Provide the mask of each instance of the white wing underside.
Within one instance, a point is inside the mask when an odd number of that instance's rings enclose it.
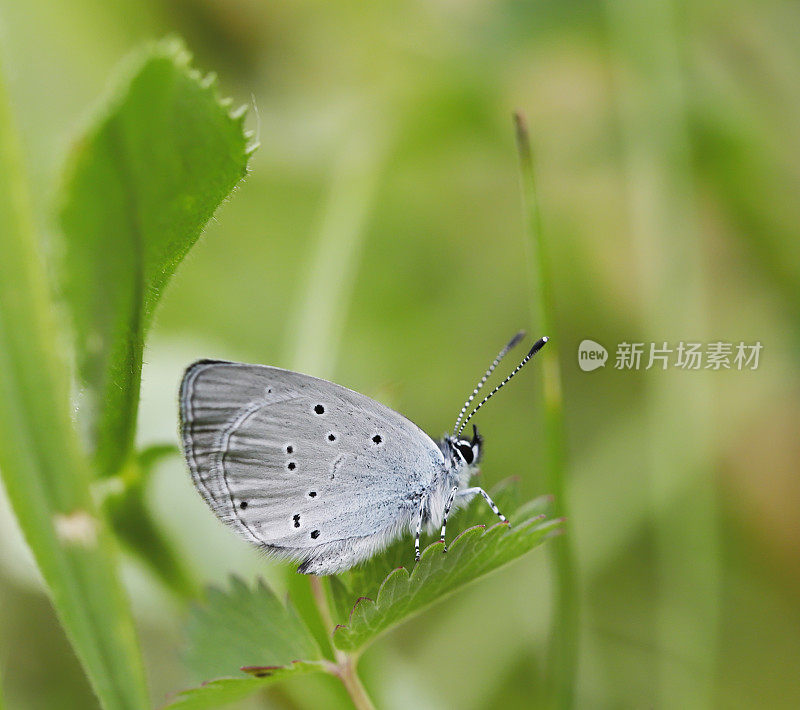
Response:
[[[327,381],[273,367],[201,360],[186,369],[180,395],[183,448],[196,486],[215,514],[249,540],[280,556],[303,561],[300,572],[330,574],[348,568],[377,551],[408,528],[417,517],[421,496],[429,490],[435,473],[444,467],[443,455],[435,442],[405,417],[363,395]]]

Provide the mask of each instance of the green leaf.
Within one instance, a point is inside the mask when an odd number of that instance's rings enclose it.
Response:
[[[330,587],[332,599],[332,613],[340,624],[346,624],[355,599],[361,597],[375,598],[379,588],[390,571],[402,566],[410,569],[414,563],[414,548],[409,536],[403,536],[385,550],[346,573],[330,579]],[[489,526],[497,523],[497,518],[481,497],[476,495],[469,505],[449,517],[448,528],[453,538],[462,530],[470,525],[483,524]],[[499,509],[507,514],[519,506],[519,488],[517,479],[509,478],[496,485],[489,493]],[[548,499],[541,498],[530,502],[524,516],[518,513],[511,519],[523,520],[546,511]],[[422,543],[439,540],[439,531],[431,535],[423,535]]]
[[[189,648],[185,656],[186,664],[201,678],[217,678],[198,687],[181,693],[168,707],[182,709],[216,708],[247,696],[275,680],[291,674],[328,671],[330,663],[321,659],[321,653],[313,636],[291,606],[284,606],[261,580],[252,589],[239,579],[232,576],[230,592],[209,589],[207,604],[194,608],[188,627]]]
[[[103,707],[110,709],[140,710],[150,705],[130,611],[118,578],[110,537],[98,516],[89,491],[90,470],[71,422],[67,368],[58,355],[63,351],[32,221],[22,165],[4,89],[0,80],[0,259],[0,470],[14,513],[51,593],[53,605]]]
[[[328,665],[324,662],[297,662],[288,666],[278,667],[250,667],[245,670],[251,677],[222,678],[214,680],[192,689],[181,692],[164,710],[216,710],[226,705],[245,698],[270,684],[287,676],[316,672],[328,672]]]
[[[352,609],[348,623],[337,627],[334,633],[334,643],[340,650],[353,651],[359,649],[383,632],[459,588],[519,557],[540,544],[548,537],[558,530],[562,520],[547,520],[541,515],[513,525],[498,523],[488,528],[482,525],[468,528],[451,543],[445,555],[440,541],[429,545],[410,574],[405,567],[396,568],[386,577],[374,598],[361,597]]]
[[[243,128],[243,112],[232,113],[218,98],[211,82],[189,67],[190,57],[179,41],[169,40],[151,46],[137,58],[118,90],[105,102],[92,128],[74,144],[61,197],[60,223],[64,236],[63,293],[73,320],[78,374],[86,397],[80,408],[100,474],[115,474],[128,456],[132,445],[138,402],[144,336],[164,286],[219,205],[245,175],[249,150]]]
[[[294,661],[314,661],[322,658],[319,649],[312,635],[291,606],[284,606],[261,580],[252,589],[235,577],[231,580],[231,590],[226,592],[213,588],[209,590],[207,604],[194,608],[188,627],[189,648],[185,656],[186,664],[201,678],[206,679],[245,674],[241,667],[261,666],[279,667],[291,665]]]

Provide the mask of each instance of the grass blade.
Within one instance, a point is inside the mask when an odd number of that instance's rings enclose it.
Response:
[[[89,491],[89,470],[71,422],[66,368],[56,355],[61,349],[30,212],[21,156],[17,145],[5,89],[0,80],[0,242],[0,459],[0,471],[15,515],[51,593],[56,612],[104,708],[140,710],[149,704],[132,618],[117,573],[108,534],[97,515]]]
[[[320,377],[333,377],[340,343],[352,297],[368,226],[368,221],[380,173],[382,152],[377,140],[364,141],[363,136],[349,141],[337,159],[315,246],[307,265],[307,275],[292,323],[297,324],[292,356],[293,368]]]
[[[526,246],[532,292],[531,302],[535,334],[551,336],[551,340],[540,354],[543,392],[543,412],[545,459],[544,466],[547,492],[554,497],[553,514],[559,517],[567,517],[566,484],[566,454],[564,436],[564,425],[557,338],[553,338],[553,326],[552,289],[538,204],[533,159],[527,127],[523,116],[517,112],[515,119],[527,233]],[[549,701],[554,707],[567,708],[573,706],[578,646],[578,593],[572,541],[569,535],[563,535],[552,542],[551,553],[555,576],[554,595],[554,618],[550,633],[546,674]]]

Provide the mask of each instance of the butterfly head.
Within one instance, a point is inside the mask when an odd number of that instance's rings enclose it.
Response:
[[[473,424],[473,436],[471,440],[466,438],[456,437],[448,437],[448,442],[450,446],[454,461],[459,462],[461,461],[468,466],[474,466],[479,463],[482,455],[483,443],[483,438],[478,432],[477,427]]]

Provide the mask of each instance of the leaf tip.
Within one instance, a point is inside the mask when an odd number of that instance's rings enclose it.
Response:
[[[160,54],[163,56],[171,58],[176,65],[182,67],[188,67],[192,59],[192,55],[181,38],[176,35],[168,35],[156,43],[155,42],[153,54]]]

